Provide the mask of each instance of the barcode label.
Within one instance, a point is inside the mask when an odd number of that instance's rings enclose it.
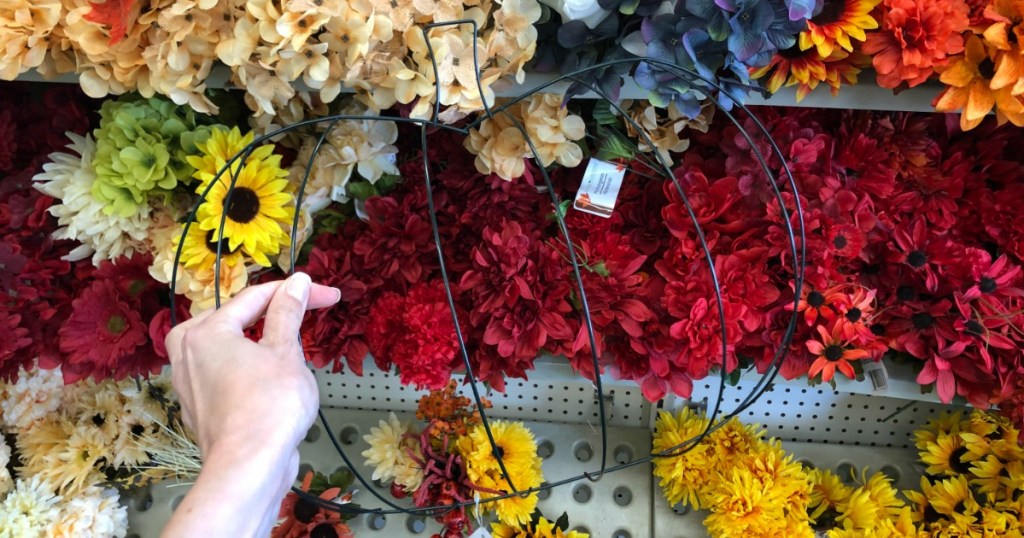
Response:
[[[888,391],[888,376],[886,368],[881,361],[876,362],[871,361],[863,363],[863,370],[867,376],[872,385],[874,394]]]
[[[625,173],[625,168],[614,163],[610,163],[596,159],[591,159],[588,163],[580,188],[576,196],[573,206],[577,210],[606,218],[611,217]]]

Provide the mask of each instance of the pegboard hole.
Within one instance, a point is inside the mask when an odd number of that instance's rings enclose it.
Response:
[[[613,501],[619,506],[623,507],[628,506],[632,502],[633,496],[631,491],[628,487],[620,486],[613,491]]]
[[[352,425],[347,425],[341,429],[339,439],[343,445],[353,445],[359,440],[359,429]]]
[[[547,440],[544,440],[538,443],[537,454],[540,458],[545,459],[550,458],[554,454],[555,448],[552,442]]]
[[[548,499],[551,495],[551,489],[547,488],[548,484],[546,482],[541,484],[541,488],[537,493],[537,498],[542,501]]]
[[[369,514],[367,517],[367,525],[369,529],[376,530],[381,530],[385,527],[386,523],[386,519],[385,515],[381,514]]]
[[[627,445],[619,445],[614,449],[613,453],[615,461],[619,464],[625,464],[633,460],[633,451],[631,447]]]
[[[901,471],[896,467],[892,465],[884,465],[880,471],[886,476],[891,479],[894,483],[899,481],[901,477]]]
[[[304,441],[308,443],[313,443],[317,441],[320,437],[321,433],[320,427],[314,424],[310,428],[307,432],[306,436],[304,437]]]
[[[631,533],[624,529],[620,529],[616,531],[612,534],[612,538],[632,538],[632,537]]]
[[[584,484],[578,484],[573,488],[572,492],[574,500],[579,503],[583,504],[589,502],[592,497],[592,490],[588,485]]]
[[[407,519],[406,526],[408,531],[414,534],[419,534],[425,531],[427,526],[425,518],[421,516],[411,516]]]
[[[592,459],[593,455],[593,449],[589,441],[583,440],[576,442],[573,446],[573,452],[576,459],[580,462],[586,462]]]
[[[151,494],[147,492],[146,495],[138,499],[135,503],[135,507],[138,512],[144,512],[148,510],[152,507],[153,503],[153,498]]]
[[[838,464],[836,468],[836,475],[845,483],[850,484],[854,482],[855,467],[852,462],[844,461]]]
[[[689,514],[691,510],[690,506],[682,503],[678,503],[672,507],[672,511],[676,514],[681,516]]]
[[[806,459],[801,459],[796,461],[800,464],[805,468],[808,469],[815,469],[816,467],[812,462]]]
[[[584,534],[590,534],[590,529],[584,526],[577,526],[572,529],[571,530],[577,533]]]

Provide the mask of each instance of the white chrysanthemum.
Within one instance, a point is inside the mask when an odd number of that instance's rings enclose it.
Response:
[[[27,480],[18,479],[14,488],[0,504],[0,538],[18,538],[42,536],[53,523],[59,515],[58,505],[61,501],[61,497],[55,494],[51,485],[38,476],[34,476]]]
[[[0,425],[9,430],[23,430],[57,409],[61,402],[61,395],[64,384],[60,369],[47,370],[36,367],[30,372],[20,371],[17,382],[13,384],[0,384]]]
[[[6,443],[4,437],[0,434],[0,499],[13,488],[13,480],[7,467],[10,461],[11,453],[11,449]]]
[[[374,468],[372,479],[385,482],[395,479],[397,468],[408,466],[411,459],[406,450],[410,445],[404,436],[409,430],[409,423],[401,423],[397,418],[394,413],[390,413],[387,421],[381,420],[378,426],[371,428],[370,433],[362,437],[371,447],[360,454],[366,459],[365,464]]]
[[[49,207],[49,212],[58,219],[59,228],[53,234],[53,238],[79,241],[80,245],[63,258],[72,262],[84,259],[91,255],[93,264],[97,265],[104,260],[112,260],[142,250],[150,222],[150,210],[148,206],[141,206],[138,212],[127,218],[116,215],[108,215],[104,213],[105,204],[95,199],[92,193],[92,187],[97,178],[91,163],[96,151],[96,143],[88,133],[85,137],[70,132],[66,134],[72,141],[67,147],[75,153],[54,153],[49,156],[52,162],[45,164],[42,171],[33,178],[36,189],[62,202]]]
[[[46,538],[71,538],[78,537],[105,538],[124,538],[127,534],[128,521],[126,508],[120,504],[118,492],[113,489],[101,488],[93,486],[86,489],[61,505],[56,521],[47,529]]]
[[[400,460],[394,467],[394,482],[401,486],[408,494],[413,492],[422,484],[424,477],[424,473],[422,467],[407,452],[403,450],[403,456]],[[422,454],[418,445],[413,447],[409,447],[422,462]]]

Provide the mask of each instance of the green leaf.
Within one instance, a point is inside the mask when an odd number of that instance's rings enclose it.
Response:
[[[347,186],[347,192],[350,197],[364,201],[371,197],[376,196],[379,194],[373,184],[363,181],[350,181]]]
[[[330,475],[328,482],[330,486],[340,488],[343,492],[348,490],[354,482],[354,476],[347,468],[343,468]]]
[[[330,488],[329,478],[320,472],[314,471],[312,480],[310,481],[309,493],[316,495],[320,495],[326,490]],[[305,478],[303,475],[300,480]]]
[[[603,261],[589,266],[588,267],[589,270],[603,277],[608,277],[610,274],[610,272]]]
[[[572,200],[564,200],[559,203],[556,209],[557,213],[564,219],[567,213],[568,209],[571,205],[573,203]],[[557,219],[555,212],[553,212],[547,215],[547,219],[551,221],[556,221]]]
[[[620,119],[612,109],[610,101],[601,99],[595,104],[592,116],[595,122],[599,125],[617,125]]]
[[[599,149],[595,155],[598,159],[611,162],[621,159],[630,160],[634,157],[635,151],[633,142],[625,135],[617,130],[606,128],[599,128],[598,135],[602,141]]]
[[[569,522],[568,513],[564,512],[555,522],[555,526],[560,529],[564,532],[568,531]]]
[[[737,368],[728,374],[727,373],[726,382],[731,386],[736,386],[739,382],[741,377],[741,373],[742,373],[740,368]]]

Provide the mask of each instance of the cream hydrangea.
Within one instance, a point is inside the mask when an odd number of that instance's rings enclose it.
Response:
[[[104,214],[105,204],[93,196],[92,187],[97,178],[91,163],[96,151],[96,144],[91,135],[82,136],[68,132],[71,143],[67,146],[73,153],[54,153],[49,156],[51,162],[43,165],[43,171],[33,178],[36,189],[62,202],[49,207],[49,212],[58,219],[59,228],[53,234],[54,238],[77,241],[82,243],[63,258],[70,261],[78,261],[91,256],[94,265],[142,250],[150,222],[150,207],[141,205],[138,212],[126,217]]]
[[[45,538],[74,538],[79,537],[102,538],[123,538],[127,535],[128,527],[127,509],[119,503],[119,493],[113,489],[92,486],[70,498],[60,505],[58,514],[53,523],[46,531]]]
[[[370,433],[362,437],[371,446],[360,454],[366,459],[365,464],[374,468],[372,479],[384,482],[394,481],[409,492],[414,491],[423,480],[423,472],[409,452],[415,449],[414,454],[418,454],[418,447],[415,441],[404,437],[409,431],[409,424],[400,422],[394,413],[390,413],[388,419],[379,421],[378,427],[372,427]]]
[[[20,479],[16,481],[14,488],[0,504],[0,538],[19,538],[43,536],[49,527],[56,521],[59,514],[59,504],[62,498],[54,493],[53,487],[40,476],[33,476],[28,479]]]
[[[32,68],[40,66],[48,56],[49,46],[49,37],[60,21],[63,9],[61,0],[41,0],[21,1],[15,0],[0,4],[0,40],[4,45],[5,54],[0,57],[0,79],[13,80],[19,75]]]
[[[64,385],[60,369],[47,370],[36,367],[29,372],[22,369],[15,383],[0,384],[0,426],[11,432],[26,430],[36,423],[57,410],[60,405]]]

